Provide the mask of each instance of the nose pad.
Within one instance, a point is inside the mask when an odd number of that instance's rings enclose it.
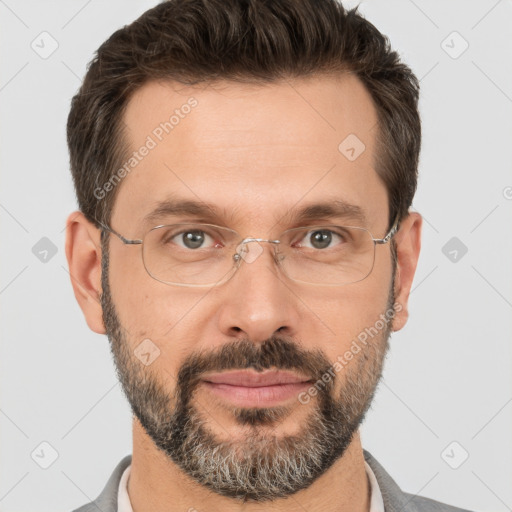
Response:
[[[264,251],[264,249],[260,242],[269,242],[276,245],[272,248],[273,250],[273,255],[274,259],[278,264],[281,259],[278,249],[278,244],[270,240],[254,239],[246,239],[239,244],[236,248],[236,253],[233,257],[237,263],[241,259],[248,263],[252,263],[258,259]]]
[[[263,252],[263,248],[259,242],[252,240],[252,241],[242,242],[236,247],[236,251],[239,257],[247,263],[251,263],[257,260]],[[249,243],[253,242],[255,243]]]

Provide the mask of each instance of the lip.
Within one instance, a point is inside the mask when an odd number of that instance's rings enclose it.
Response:
[[[216,384],[224,384],[233,386],[252,387],[256,387],[273,386],[287,384],[296,384],[309,382],[312,380],[307,377],[292,373],[293,372],[278,370],[270,370],[263,373],[257,373],[253,371],[242,370],[240,371],[231,371],[208,375],[203,378],[204,381]]]
[[[218,397],[229,402],[233,405],[241,407],[252,407],[256,406],[270,407],[292,399],[297,399],[300,392],[305,390],[312,383],[311,379],[290,372],[278,371],[268,371],[264,373],[257,373],[245,370],[206,375],[201,382],[207,389]]]

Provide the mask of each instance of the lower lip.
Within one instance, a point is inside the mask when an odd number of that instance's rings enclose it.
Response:
[[[309,382],[291,383],[256,387],[249,387],[215,383],[203,381],[203,384],[216,395],[228,400],[234,404],[241,407],[259,406],[266,407],[279,404],[284,401],[298,397],[298,394],[308,388],[312,384]]]

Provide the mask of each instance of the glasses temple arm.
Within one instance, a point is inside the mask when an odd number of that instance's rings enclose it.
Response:
[[[96,219],[96,221],[102,228],[115,235],[125,244],[142,244],[143,240],[139,239],[135,239],[135,240],[125,238],[124,236],[119,233],[109,226]]]
[[[395,218],[395,220],[392,227],[385,237],[381,239],[374,239],[375,244],[384,244],[388,242],[397,232],[399,229],[399,214],[397,214]]]

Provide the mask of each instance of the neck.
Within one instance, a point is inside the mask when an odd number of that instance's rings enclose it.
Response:
[[[275,512],[318,512],[328,510],[339,512],[368,512],[370,504],[370,488],[364,465],[364,457],[358,431],[354,436],[351,443],[343,455],[320,477],[312,485],[288,498],[279,499],[269,503],[245,503],[212,493],[212,491],[198,484],[187,475],[156,447],[138,421],[134,418],[133,427],[133,453],[128,488],[128,492],[134,512],[176,512],[180,511],[237,512],[260,512],[265,509]]]

